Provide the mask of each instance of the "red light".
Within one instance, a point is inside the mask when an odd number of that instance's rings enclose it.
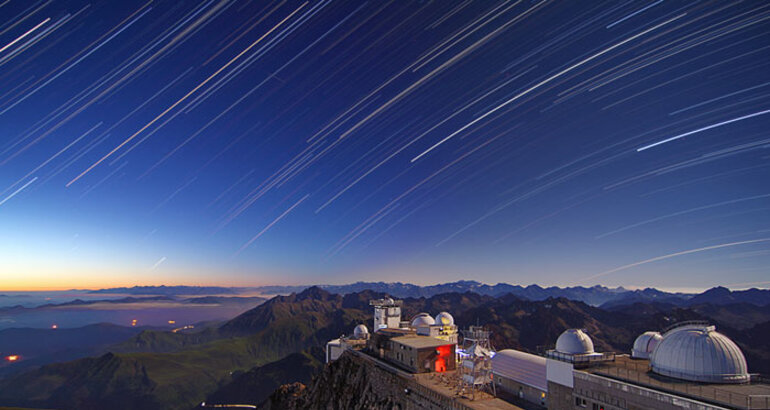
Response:
[[[56,324],[54,324],[50,327],[53,329],[57,329],[58,327],[58,325]]]
[[[14,362],[19,360],[20,358],[20,356],[18,355],[9,355],[8,357],[7,355],[5,359],[10,362]]]

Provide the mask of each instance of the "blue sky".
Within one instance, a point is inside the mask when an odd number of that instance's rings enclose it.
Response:
[[[431,283],[460,279],[528,284],[700,288],[718,285],[766,287],[770,262],[770,135],[769,6],[756,3],[597,2],[589,5],[565,2],[257,2],[218,0],[203,2],[33,2],[10,0],[0,4],[0,289],[75,288],[141,284],[211,284],[340,283],[363,279]]]

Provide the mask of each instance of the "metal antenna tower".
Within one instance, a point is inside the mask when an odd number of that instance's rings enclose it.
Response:
[[[459,385],[458,387],[461,393],[470,394],[471,400],[475,400],[478,392],[486,391],[496,397],[496,390],[493,382],[491,358],[495,354],[490,342],[491,332],[483,329],[481,326],[471,326],[467,329],[462,331],[463,337],[463,347],[461,355]]]

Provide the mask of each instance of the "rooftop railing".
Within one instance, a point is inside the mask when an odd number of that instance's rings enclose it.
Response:
[[[667,392],[673,394],[680,394],[698,400],[710,402],[721,405],[726,405],[737,408],[754,410],[763,409],[770,409],[770,395],[762,394],[750,394],[732,389],[727,386],[721,387],[717,385],[692,382],[684,382],[668,381],[661,377],[650,373],[650,367],[648,362],[616,361],[612,365],[598,366],[592,370],[592,373],[609,377],[617,380],[629,382],[637,385]],[[751,381],[755,381],[754,376]]]

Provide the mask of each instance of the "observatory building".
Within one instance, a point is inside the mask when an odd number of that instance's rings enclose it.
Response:
[[[635,340],[631,354],[595,353],[589,335],[581,330],[571,329],[564,332],[557,341],[556,348],[547,352],[545,359],[547,405],[549,409],[580,409],[603,410],[634,409],[678,409],[685,408],[702,410],[731,408],[736,409],[770,409],[770,385],[757,376],[748,374],[745,357],[738,346],[726,336],[716,331],[715,327],[702,322],[691,322],[677,325],[661,333],[649,331],[642,334]],[[543,364],[531,367],[542,370]],[[523,380],[525,376],[517,375],[517,380]]]
[[[750,380],[744,355],[736,344],[731,340],[715,330],[715,326],[686,326],[672,330],[668,333],[651,353],[650,367],[654,373],[683,380],[706,383],[745,383]]]
[[[397,399],[406,407],[454,408],[460,399],[466,408],[491,409],[617,410],[656,409],[668,410],[770,409],[770,384],[760,376],[749,374],[745,357],[738,346],[714,327],[704,322],[681,323],[659,332],[647,331],[637,337],[629,354],[597,351],[592,339],[584,329],[567,329],[558,337],[553,348],[540,355],[511,349],[495,352],[489,343],[489,332],[477,326],[463,332],[463,347],[457,348],[458,332],[452,315],[444,311],[435,316],[419,312],[407,321],[401,321],[401,302],[390,298],[370,302],[375,310],[373,333],[363,324],[356,325],[351,334],[327,343],[326,362],[334,361],[346,352],[372,366],[370,371],[387,372],[388,397],[409,396]]]
[[[326,362],[335,361],[345,350],[367,351],[370,355],[391,363],[411,373],[425,373],[436,372],[440,373],[456,369],[457,363],[456,345],[458,337],[457,327],[451,314],[447,312],[440,312],[435,318],[427,313],[418,313],[409,321],[402,321],[401,311],[402,301],[389,298],[370,300],[373,311],[373,326],[374,332],[370,334],[367,327],[361,323],[354,328],[352,336],[345,336],[329,341],[326,346]]]

